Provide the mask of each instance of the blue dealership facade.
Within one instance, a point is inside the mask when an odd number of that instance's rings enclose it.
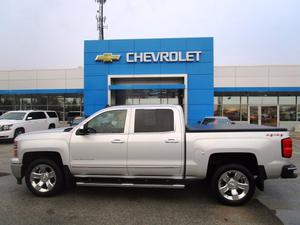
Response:
[[[170,39],[142,39],[120,40],[87,40],[84,44],[84,110],[86,115],[90,115],[100,109],[108,105],[139,104],[177,104],[182,105],[186,115],[187,122],[191,123],[195,123],[205,116],[214,115],[214,72],[213,49],[213,38],[174,38]]]

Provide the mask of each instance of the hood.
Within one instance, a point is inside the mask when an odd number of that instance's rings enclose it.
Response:
[[[60,139],[67,139],[69,138],[71,134],[70,130],[69,130],[64,127],[64,128],[51,129],[40,131],[30,132],[19,135],[16,139],[17,141],[22,140],[34,140],[38,139],[42,140],[49,139],[47,140]]]
[[[18,122],[23,120],[14,120],[0,119],[0,127],[2,125],[6,125],[20,123]]]

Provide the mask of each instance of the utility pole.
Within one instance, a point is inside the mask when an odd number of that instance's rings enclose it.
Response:
[[[104,38],[104,23],[106,18],[104,17],[103,8],[103,7],[106,2],[106,0],[96,0],[94,1],[98,4],[98,8],[96,16],[97,24],[97,28],[99,35],[99,40],[103,40]]]

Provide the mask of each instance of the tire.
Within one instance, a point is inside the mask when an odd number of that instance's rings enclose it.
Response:
[[[50,124],[48,128],[49,129],[55,129],[55,124]]]
[[[224,165],[218,168],[214,173],[211,180],[211,186],[214,194],[217,199],[222,203],[227,205],[236,206],[241,205],[249,201],[253,197],[256,188],[253,174],[245,167],[241,165],[235,164],[227,164],[229,165]]]
[[[62,190],[63,186],[64,179],[62,170],[57,164],[57,163],[52,160],[48,159],[37,159],[29,164],[25,173],[25,178],[26,184],[29,190],[35,195],[45,197],[49,196],[53,196],[57,194]]]
[[[14,139],[18,136],[26,132],[25,131],[23,128],[17,128],[14,133],[14,135],[13,139]]]

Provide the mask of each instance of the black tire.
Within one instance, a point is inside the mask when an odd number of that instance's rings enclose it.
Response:
[[[26,170],[25,174],[25,178],[26,184],[29,190],[34,194],[38,196],[46,197],[49,196],[53,196],[57,194],[63,189],[64,179],[63,173],[61,168],[57,165],[57,163],[52,160],[48,159],[37,159],[32,162],[29,165]],[[35,179],[31,176],[35,170],[35,174],[42,174],[42,175]],[[38,170],[38,169],[43,167],[44,168],[45,166],[44,173],[42,170]],[[52,171],[54,172],[55,176],[55,178],[50,176],[54,175],[53,174]],[[37,187],[41,187],[40,189]],[[36,172],[39,171],[41,172]]]
[[[55,129],[55,124],[50,124],[48,128],[49,129]]]
[[[18,136],[26,132],[25,131],[23,128],[17,128],[14,133],[14,135],[13,139],[14,139]]]
[[[245,167],[241,165],[237,164],[227,164],[229,165],[224,165],[216,169],[212,177],[211,182],[211,186],[214,194],[217,200],[224,204],[232,206],[236,206],[241,205],[249,201],[253,197],[256,188],[255,184],[255,180],[253,174]],[[222,191],[223,189],[224,193],[221,193]]]

